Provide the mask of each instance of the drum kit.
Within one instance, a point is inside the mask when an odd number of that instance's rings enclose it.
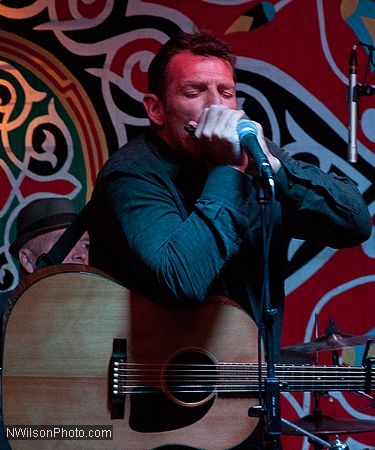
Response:
[[[332,352],[332,358],[336,365],[338,360],[337,355],[337,350],[362,345],[367,345],[367,350],[372,341],[375,343],[375,335],[353,335],[341,333],[331,319],[330,324],[326,330],[326,334],[316,338],[310,342],[282,348],[281,351],[281,359],[283,363],[305,364],[316,363],[318,352],[328,351]],[[303,435],[302,431],[298,431],[299,428],[322,438],[328,438],[329,435],[335,435],[338,442],[338,435],[359,433],[375,431],[375,420],[365,420],[341,418],[334,418],[324,414],[321,409],[319,398],[323,393],[315,393],[315,402],[312,414],[307,415],[294,422],[288,422],[297,426],[293,428],[284,422],[282,429],[282,434],[287,435]],[[375,407],[374,397],[361,392],[355,394],[364,396],[371,401],[371,407]],[[316,450],[325,448],[324,446],[309,439],[309,442],[313,445]],[[348,448],[345,444],[332,448]]]

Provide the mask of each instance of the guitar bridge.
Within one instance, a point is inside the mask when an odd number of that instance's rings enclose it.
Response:
[[[113,349],[109,365],[108,386],[108,407],[111,413],[111,420],[118,419],[124,419],[125,409],[125,394],[120,393],[119,384],[119,365],[125,363],[127,360],[127,356],[126,352],[127,348],[127,343],[126,339],[116,338],[113,341]]]

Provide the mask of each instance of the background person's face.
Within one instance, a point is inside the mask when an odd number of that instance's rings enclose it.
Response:
[[[61,236],[65,232],[66,228],[63,228],[51,231],[35,237],[32,239],[21,248],[19,258],[22,266],[27,273],[35,272],[38,259],[41,255],[49,252],[53,246]],[[86,231],[63,261],[63,263],[83,264],[88,265],[89,261],[89,236]]]

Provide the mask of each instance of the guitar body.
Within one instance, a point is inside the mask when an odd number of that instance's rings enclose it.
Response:
[[[251,434],[258,420],[248,417],[248,408],[257,404],[257,397],[232,394],[221,395],[213,391],[186,404],[170,395],[163,378],[168,363],[177,354],[191,353],[212,361],[213,368],[219,362],[257,362],[257,329],[248,315],[234,303],[224,299],[217,299],[193,308],[173,309],[164,307],[133,294],[118,283],[87,267],[83,271],[71,266],[60,266],[42,270],[28,286],[23,287],[10,315],[5,334],[2,383],[3,394],[2,405],[5,425],[113,425],[113,440],[8,440],[12,449],[130,449],[150,449],[165,445],[187,445],[192,447],[216,450],[229,448],[240,443]],[[134,367],[152,366],[155,373],[149,383],[152,393],[125,395],[124,417],[112,419],[109,404],[109,368],[115,338],[126,344],[126,361]],[[135,379],[126,379],[127,388],[130,393]]]

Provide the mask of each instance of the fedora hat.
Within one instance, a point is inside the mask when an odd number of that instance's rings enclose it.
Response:
[[[11,255],[18,258],[18,254],[21,247],[32,238],[51,231],[69,226],[76,218],[77,214],[74,208],[72,201],[66,198],[58,197],[53,198],[44,198],[33,201],[23,208],[19,213],[16,220],[16,238],[9,248]]]

